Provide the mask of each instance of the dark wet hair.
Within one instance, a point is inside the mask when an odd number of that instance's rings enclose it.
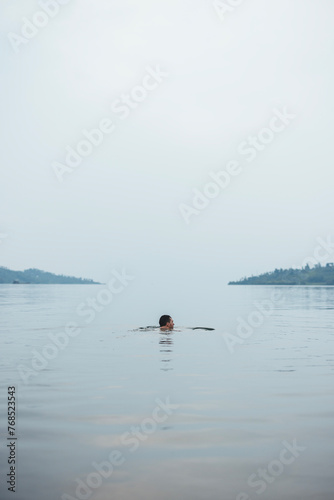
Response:
[[[169,321],[171,318],[171,316],[167,315],[162,315],[159,320],[159,323],[160,327],[166,326],[166,325]]]

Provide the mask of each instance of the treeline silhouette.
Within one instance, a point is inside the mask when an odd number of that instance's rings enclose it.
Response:
[[[5,267],[0,267],[0,283],[5,284],[13,283],[16,284],[100,284],[90,279],[85,279],[62,275],[58,275],[48,272],[43,271],[35,268],[28,269],[24,271],[17,271],[11,270]]]
[[[245,277],[237,281],[232,281],[227,284],[232,285],[334,285],[334,263],[329,263],[321,267],[321,264],[317,264],[312,268],[308,265],[301,269],[275,269],[274,271],[265,273],[258,276]]]

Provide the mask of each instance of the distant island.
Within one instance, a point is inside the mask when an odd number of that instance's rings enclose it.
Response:
[[[321,264],[317,264],[312,268],[308,265],[301,269],[275,269],[274,271],[262,274],[258,276],[252,276],[248,278],[243,278],[237,281],[232,281],[227,284],[230,285],[329,285],[334,286],[334,263],[328,263],[324,266],[321,266]]]
[[[5,267],[0,267],[0,284],[101,284],[90,279],[85,279],[68,276],[61,275],[57,275],[52,273],[33,268],[22,271],[17,271],[11,270]]]

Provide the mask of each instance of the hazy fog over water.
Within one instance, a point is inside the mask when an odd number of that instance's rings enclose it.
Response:
[[[52,3],[21,0],[1,5],[2,55],[2,171],[0,264],[15,269],[37,267],[45,270],[107,281],[113,268],[125,268],[136,277],[131,301],[155,300],[157,287],[170,308],[188,294],[194,301],[210,292],[214,295],[223,282],[281,267],[300,266],[305,258],[313,255],[319,237],[327,238],[332,229],[332,189],[331,142],[333,98],[333,4],[330,0],[310,1],[298,0],[248,1],[227,10],[210,1],[140,1],[74,0]]]

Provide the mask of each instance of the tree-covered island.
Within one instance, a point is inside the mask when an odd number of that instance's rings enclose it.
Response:
[[[265,273],[258,276],[245,277],[237,281],[232,281],[227,284],[230,285],[327,285],[334,286],[334,263],[328,263],[322,267],[320,263],[311,268],[308,264],[303,269],[275,269],[274,271]]]
[[[0,267],[0,284],[101,284],[90,279],[85,279],[68,276],[61,275],[57,275],[52,273],[33,268],[22,271],[17,271],[11,270],[5,267]]]

